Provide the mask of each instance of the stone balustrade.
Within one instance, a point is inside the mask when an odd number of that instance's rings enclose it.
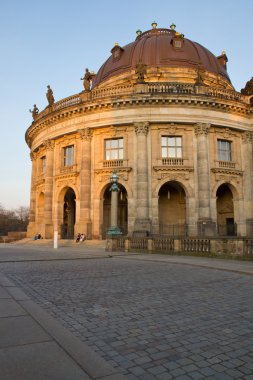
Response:
[[[121,95],[130,94],[134,93],[134,85],[130,84],[129,85],[125,85],[112,87],[101,88],[95,89],[92,91],[92,100],[100,99],[101,98],[114,96]]]
[[[153,94],[164,93],[178,95],[182,95],[193,94],[197,96],[204,96],[240,102],[246,104],[250,104],[250,100],[249,97],[232,90],[228,90],[214,87],[206,87],[203,93],[198,91],[196,84],[180,83],[169,83],[157,82],[155,83],[146,83],[142,84],[146,89],[142,93],[155,93]],[[36,116],[35,122],[36,122],[55,111],[61,110],[73,106],[81,104],[84,102],[91,102],[108,97],[128,95],[139,93],[138,88],[135,84],[130,84],[126,85],[121,85],[112,87],[100,88],[92,90],[89,97],[85,100],[82,93],[73,95],[67,98],[61,100],[55,103],[51,106],[48,106]]]
[[[217,162],[217,167],[220,168],[235,169],[236,165],[236,163],[231,161],[224,161],[220,160],[218,161]]]
[[[104,160],[103,163],[103,167],[106,168],[114,168],[123,167],[124,165],[124,160],[122,159],[117,159],[113,160]]]
[[[162,165],[169,166],[183,166],[184,164],[184,159],[182,158],[162,158]]]
[[[250,101],[247,96],[243,95],[242,94],[235,91],[231,90],[222,89],[214,87],[209,87],[206,93],[206,95],[218,98],[222,98],[224,99],[238,101],[249,104],[250,102]]]
[[[60,168],[57,174],[64,174],[75,173],[77,170],[77,166],[75,163],[74,165],[64,166],[60,167]]]
[[[149,93],[167,93],[186,94],[194,94],[196,93],[195,86],[194,84],[171,83],[165,83],[159,82],[161,83],[149,83],[147,84]]]
[[[120,236],[108,239],[107,240],[107,251],[123,251],[127,252],[132,251],[144,251],[147,253],[157,253],[161,252],[169,254],[177,253],[190,254],[201,254],[209,256],[213,254],[217,255],[246,256],[253,256],[253,240],[251,239],[236,237],[238,238],[187,238],[177,238],[157,236],[143,237],[128,237]]]

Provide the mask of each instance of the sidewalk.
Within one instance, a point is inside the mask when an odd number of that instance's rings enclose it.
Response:
[[[87,380],[91,379],[112,380],[122,380],[127,378],[120,374],[93,351],[85,344],[75,337],[55,320],[24,294],[22,290],[17,287],[5,277],[0,274],[0,356],[1,380]]]

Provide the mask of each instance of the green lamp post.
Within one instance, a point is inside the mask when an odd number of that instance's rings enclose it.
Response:
[[[118,184],[119,177],[116,172],[115,168],[110,178],[110,181],[112,184],[109,190],[110,192],[111,190],[111,225],[109,229],[107,231],[107,235],[110,237],[117,235],[121,235],[122,233],[119,227],[118,226],[118,191],[120,190]]]

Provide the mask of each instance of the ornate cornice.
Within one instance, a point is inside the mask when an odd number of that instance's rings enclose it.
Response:
[[[211,125],[212,124],[206,123],[198,123],[194,126],[195,134],[196,135],[208,135]]]
[[[96,169],[95,168],[94,173],[99,175],[100,174],[108,174],[109,177],[112,173],[113,168],[112,170],[112,168],[104,168],[102,169]],[[132,168],[130,167],[122,167],[118,168],[118,166],[116,169],[117,173],[123,172],[127,173],[125,172],[131,172],[132,170]]]
[[[75,109],[73,109],[73,104],[71,107],[57,110],[51,113],[48,113],[32,124],[28,129],[26,133],[26,140],[29,146],[31,145],[32,139],[40,133],[41,129],[51,125],[51,124],[59,122],[76,116],[80,116],[85,113],[97,112],[98,106],[101,111],[103,109],[110,110],[121,107],[135,107],[138,105],[150,105],[171,106],[173,105],[178,106],[202,108],[206,108],[224,112],[232,112],[233,114],[244,115],[248,116],[253,115],[252,107],[239,101],[237,102],[228,99],[210,98],[209,96],[191,95],[191,98],[188,94],[183,95],[163,94],[152,94],[152,98],[144,94],[137,94],[134,99],[130,96],[123,96],[119,99],[113,100],[106,98],[101,100],[99,104],[95,101],[86,103],[76,104],[74,105]]]
[[[77,172],[74,173],[62,174],[60,174],[55,176],[54,179],[57,180],[62,180],[69,179],[73,178],[78,177],[79,173]]]
[[[78,132],[82,140],[87,141],[91,141],[93,134],[93,130],[89,128],[85,128],[83,129],[79,129]]]
[[[138,123],[134,123],[135,131],[137,136],[139,135],[143,135],[147,136],[149,129],[149,122],[136,122]]]
[[[182,172],[193,172],[194,170],[194,168],[192,167],[172,166],[153,166],[153,170],[157,172],[159,171],[168,172],[175,172],[173,171]]]
[[[232,175],[241,176],[243,175],[243,172],[239,170],[232,169],[226,168],[211,168],[211,172],[214,173],[219,173]]]

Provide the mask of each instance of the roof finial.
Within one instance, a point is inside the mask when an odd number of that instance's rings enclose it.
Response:
[[[170,26],[171,31],[172,30],[175,30],[176,26],[173,22]]]
[[[154,21],[154,23],[153,21],[151,25],[153,29],[156,29],[157,25],[158,24]]]

